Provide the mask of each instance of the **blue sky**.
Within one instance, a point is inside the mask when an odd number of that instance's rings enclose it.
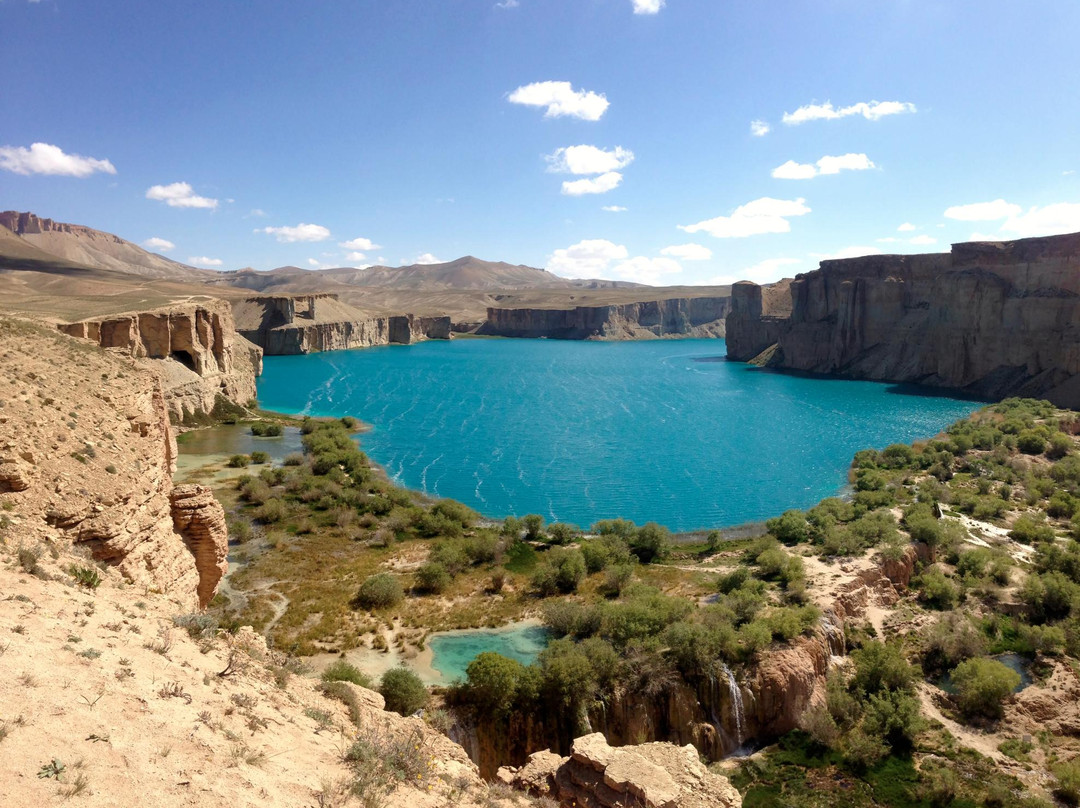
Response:
[[[663,284],[766,280],[813,269],[820,257],[871,252],[926,252],[977,236],[1010,238],[1080,230],[1079,3],[1069,0],[1023,3],[988,0],[773,0],[767,3],[714,0],[328,0],[317,2],[0,0],[0,205],[111,231],[185,262],[220,268],[397,264],[472,255],[545,267],[569,276],[611,277]]]

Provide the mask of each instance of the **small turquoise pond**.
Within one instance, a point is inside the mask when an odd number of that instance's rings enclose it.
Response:
[[[482,652],[495,652],[527,665],[533,662],[549,641],[549,633],[544,627],[535,625],[512,625],[503,628],[490,630],[475,630],[441,633],[433,637],[429,642],[433,655],[432,667],[444,676],[447,682],[465,678],[468,665]]]

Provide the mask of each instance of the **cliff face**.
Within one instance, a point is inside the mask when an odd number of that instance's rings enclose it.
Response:
[[[798,276],[790,285],[791,316],[770,320],[766,312],[756,315],[752,285],[738,284],[728,325],[729,357],[746,361],[775,343],[776,347],[768,363],[773,367],[858,378],[917,383],[960,390],[989,399],[1015,395],[1046,398],[1066,408],[1080,405],[1080,234],[1006,242],[958,244],[947,254],[869,257],[822,262],[819,270]]]
[[[730,297],[702,297],[698,298],[675,298],[616,305],[584,306],[562,309],[488,307],[486,321],[476,333],[508,337],[572,339],[641,339],[676,336],[691,337],[723,337]]]
[[[586,716],[534,715],[513,718],[508,725],[466,726],[459,739],[486,778],[494,775],[501,765],[524,766],[534,752],[548,749],[570,755],[575,737],[583,731],[601,733],[612,745],[621,746],[649,741],[669,742],[680,746],[691,745],[709,760],[718,760],[747,746],[759,746],[797,727],[802,711],[824,695],[825,679],[832,657],[845,654],[845,623],[865,617],[868,605],[893,605],[907,586],[925,547],[911,546],[900,561],[869,564],[837,584],[822,603],[823,617],[818,631],[765,654],[744,678],[721,666],[716,674],[691,683],[680,681],[656,694],[638,691],[618,692],[608,703],[595,706]]]
[[[732,285],[730,309],[726,321],[726,341],[728,358],[742,361],[749,361],[771,346],[777,343],[791,316],[791,302],[790,279],[765,287],[745,280]]]
[[[91,340],[103,348],[116,349],[138,360],[158,360],[150,364],[162,375],[165,396],[170,414],[177,420],[183,420],[190,415],[212,411],[219,395],[239,404],[245,404],[256,397],[256,378],[261,372],[263,351],[237,334],[229,305],[222,301],[208,299],[202,302],[173,305],[152,311],[59,325],[59,329],[69,335]]]
[[[264,350],[267,355],[286,355],[393,344],[407,344],[428,339],[450,339],[450,317],[420,317],[412,315],[368,316],[339,301],[336,293],[299,296],[263,296],[250,298],[233,304],[241,334]]]
[[[5,349],[0,355],[0,371],[7,382],[0,417],[0,491],[15,504],[11,518],[22,547],[82,547],[96,560],[115,566],[132,584],[166,593],[188,606],[208,604],[222,575],[227,543],[224,513],[208,488],[194,485],[174,490],[171,476],[175,465],[176,449],[160,377],[127,358],[116,356],[46,329],[15,320],[0,320],[0,335]]]

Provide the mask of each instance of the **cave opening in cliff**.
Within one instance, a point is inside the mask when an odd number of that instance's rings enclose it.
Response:
[[[192,371],[197,372],[196,364],[194,358],[189,352],[182,350],[175,350],[171,352],[171,358],[179,362]]]

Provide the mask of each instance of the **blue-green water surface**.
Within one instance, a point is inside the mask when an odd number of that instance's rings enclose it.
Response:
[[[980,406],[974,402],[911,393],[889,384],[808,378],[775,373],[725,361],[723,340],[622,342],[464,339],[266,359],[259,385],[260,405],[275,411],[333,416],[353,415],[374,426],[361,437],[362,448],[398,482],[434,496],[455,498],[491,517],[539,513],[549,520],[588,525],[599,519],[622,517],[641,523],[654,520],[676,531],[727,526],[764,519],[793,507],[806,508],[843,488],[852,456],[857,450],[930,437]]]
[[[436,635],[429,641],[432,649],[432,667],[441,673],[447,681],[466,678],[466,667],[480,654],[486,652],[495,652],[518,661],[525,665],[531,664],[548,643],[549,633],[542,626],[513,624],[502,629],[449,632]]]

